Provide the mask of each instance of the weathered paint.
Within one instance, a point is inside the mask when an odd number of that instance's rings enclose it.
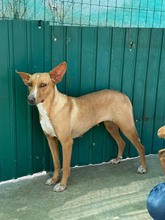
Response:
[[[17,1],[9,0],[0,1],[0,18],[5,19],[15,19],[36,20],[49,21],[53,25],[60,25],[89,26],[93,26],[126,27],[130,27],[165,28],[165,0],[135,0],[137,1],[129,0],[113,0],[109,1],[105,0],[91,0],[93,1],[85,0],[74,0],[70,1],[66,0],[63,1],[59,0],[21,0]]]
[[[68,65],[68,70],[62,82],[58,85],[58,89],[62,92],[72,96],[78,96],[90,92],[106,88],[116,89],[125,93],[129,96],[133,104],[134,109],[135,122],[141,141],[145,146],[146,150],[146,154],[155,153],[164,146],[164,140],[157,137],[157,131],[159,127],[165,124],[165,110],[164,91],[165,79],[164,75],[165,57],[165,40],[164,29],[109,28],[55,27],[50,26],[48,22],[43,22],[41,29],[38,29],[38,22],[12,21],[0,21],[0,28],[1,32],[0,39],[0,64],[1,68],[0,75],[0,85],[1,91],[0,106],[0,122],[1,120],[0,133],[1,140],[0,149],[0,179],[5,180],[22,176],[44,170],[48,170],[52,169],[52,162],[48,146],[40,125],[38,111],[36,107],[29,106],[27,103],[27,89],[20,78],[15,72],[15,69],[31,73],[38,72],[47,72],[61,62],[67,61]],[[98,125],[81,137],[74,140],[72,159],[71,166],[77,165],[94,164],[108,161],[116,156],[117,149],[116,144],[104,128],[103,124]],[[124,154],[124,158],[129,157],[136,156],[137,153],[128,141]],[[130,49],[131,41],[134,46]]]

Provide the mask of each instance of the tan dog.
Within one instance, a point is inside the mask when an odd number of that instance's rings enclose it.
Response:
[[[165,149],[161,149],[161,151],[160,149],[158,153],[160,160],[161,166],[163,170],[163,171],[165,175]],[[162,126],[162,127],[158,129],[157,135],[161,138],[165,138],[165,126]]]
[[[165,175],[165,149],[162,149],[158,151],[159,159],[160,157],[160,162],[162,169]]]
[[[159,128],[157,134],[160,138],[165,138],[165,126],[163,126]]]
[[[64,61],[48,73],[37,73],[32,75],[22,72],[17,72],[21,77],[26,85],[28,86],[30,93],[28,97],[28,103],[37,105],[39,112],[41,126],[47,138],[52,155],[54,164],[54,173],[52,178],[47,180],[46,184],[50,185],[55,184],[54,191],[62,191],[67,187],[67,183],[70,172],[70,166],[73,138],[79,137],[95,125],[103,121],[107,130],[112,135],[118,146],[118,157],[111,162],[117,163],[121,160],[125,144],[125,143],[119,133],[119,128],[136,148],[140,156],[140,160],[141,164],[137,171],[140,173],[146,173],[146,168],[145,153],[143,145],[140,143],[134,123],[131,103],[127,96],[119,92],[111,90],[104,90],[79,97],[78,98],[70,97],[60,93],[57,89],[56,84],[62,80],[62,78],[66,71],[66,64]],[[58,149],[58,140],[61,142],[63,155],[63,174],[61,182],[62,183],[56,184],[59,177],[60,167]]]

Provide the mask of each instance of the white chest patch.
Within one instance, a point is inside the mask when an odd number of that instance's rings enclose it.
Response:
[[[43,107],[42,103],[41,103],[37,105],[39,113],[40,113],[41,118],[40,123],[43,130],[45,132],[51,136],[54,137],[56,137],[56,134],[53,128],[49,118],[47,115],[47,113]]]

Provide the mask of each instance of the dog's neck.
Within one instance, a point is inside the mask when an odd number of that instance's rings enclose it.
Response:
[[[42,103],[42,107],[44,108],[48,115],[49,115],[49,113],[53,111],[55,112],[59,112],[64,105],[66,101],[67,100],[66,95],[63,94],[59,92],[56,86],[57,85],[55,85],[45,99],[44,102],[39,104],[40,107]],[[37,106],[38,108],[38,105]]]
[[[55,87],[51,87],[53,88],[49,91],[49,95],[48,93],[43,103],[43,107],[46,109],[50,109],[52,104],[55,102],[58,96],[58,92],[59,93],[57,89],[56,84]]]
[[[56,111],[56,113],[60,111],[66,103],[68,100],[68,96],[66,96],[66,95],[59,92],[56,86],[55,85],[54,94],[53,106],[52,104],[54,111]]]

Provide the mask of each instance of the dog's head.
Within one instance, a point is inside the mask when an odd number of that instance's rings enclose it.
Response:
[[[65,62],[63,62],[53,69],[48,73],[36,73],[32,75],[28,73],[15,71],[21,76],[21,77],[25,85],[28,86],[29,91],[30,93],[28,97],[28,103],[32,105],[35,105],[44,102],[47,96],[53,91],[55,91],[51,89],[54,88],[54,85],[61,81],[66,71],[67,66]]]

